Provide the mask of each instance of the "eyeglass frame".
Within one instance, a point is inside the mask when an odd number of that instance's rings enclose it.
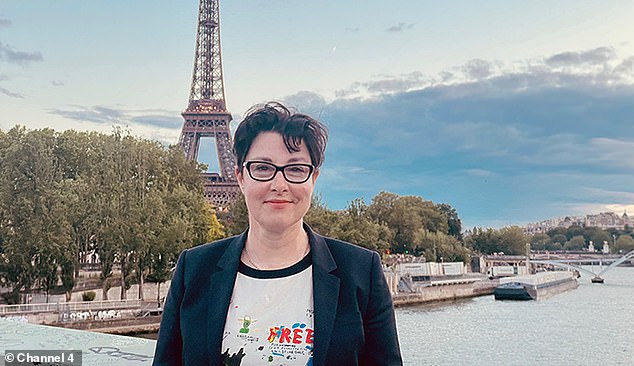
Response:
[[[256,181],[261,182],[268,182],[274,179],[278,172],[281,172],[283,177],[288,183],[295,184],[302,184],[309,180],[316,168],[312,164],[300,163],[293,163],[279,166],[267,161],[261,161],[256,160],[252,161],[247,161],[243,162],[242,166],[246,169],[250,178]],[[268,179],[254,178],[250,170],[250,166],[254,163],[266,164],[275,168],[275,171],[272,176]],[[309,172],[305,180],[299,181],[292,181],[288,179],[284,170],[285,169],[291,166],[301,166],[309,168]]]

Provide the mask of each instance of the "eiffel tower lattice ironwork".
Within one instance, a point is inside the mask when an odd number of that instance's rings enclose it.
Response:
[[[187,160],[198,160],[199,147],[201,138],[214,138],[217,151],[219,172],[209,172],[203,173],[204,185],[204,192],[206,199],[218,208],[226,207],[237,199],[239,192],[239,188],[234,171],[236,160],[232,150],[232,142],[229,124],[232,119],[231,114],[227,111],[225,99],[220,40],[219,0],[200,0],[194,67],[188,106],[182,114],[184,121],[179,141],[179,145],[183,148]]]

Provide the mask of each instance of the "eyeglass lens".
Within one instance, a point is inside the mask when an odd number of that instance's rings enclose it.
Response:
[[[281,170],[286,180],[290,182],[299,183],[306,181],[312,172],[311,166],[306,164],[291,164],[280,167],[270,163],[262,162],[247,162],[247,168],[252,178],[258,180],[268,180],[272,179],[279,169]]]

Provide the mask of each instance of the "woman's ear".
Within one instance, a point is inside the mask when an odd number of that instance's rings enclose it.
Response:
[[[243,192],[244,177],[242,173],[242,170],[240,169],[236,166],[235,169],[235,175],[241,191]]]

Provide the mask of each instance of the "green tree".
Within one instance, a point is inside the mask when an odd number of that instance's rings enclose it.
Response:
[[[528,238],[523,232],[521,228],[517,226],[511,226],[500,229],[500,239],[504,247],[504,252],[508,254],[519,255],[525,254],[526,250],[526,243],[528,243]]]
[[[557,243],[561,245],[565,244],[567,242],[567,238],[566,235],[562,234],[557,234],[551,237],[551,240],[553,243]]]
[[[367,207],[362,199],[358,198],[349,203],[346,209],[342,212],[338,214],[338,218],[334,227],[333,237],[356,244],[365,248],[383,253],[389,247],[389,243],[392,236],[390,230],[384,225],[373,222],[367,215]]]
[[[586,245],[585,244],[585,240],[583,236],[581,235],[577,235],[572,238],[564,244],[564,248],[565,250],[576,251],[582,250]]]
[[[575,224],[568,227],[565,234],[568,240],[571,240],[573,237],[578,236],[583,236],[584,234],[584,229],[580,226]]]
[[[48,294],[59,278],[58,268],[64,252],[62,248],[68,240],[68,225],[63,214],[59,188],[61,177],[58,161],[54,153],[56,138],[54,131],[47,129],[27,132],[24,128],[16,127],[3,137],[2,162],[0,166],[0,215],[3,221],[0,225],[3,229],[3,247],[5,262],[0,275],[12,289],[11,301],[18,301],[20,292],[29,291],[36,286],[44,289]]]
[[[634,248],[634,239],[629,235],[620,235],[616,241],[615,245],[614,252],[619,253],[625,254],[631,252]]]
[[[453,236],[459,240],[463,240],[462,233],[462,224],[457,212],[455,208],[450,205],[445,203],[441,203],[436,205],[437,210],[444,215],[447,221],[448,229],[446,234]]]
[[[249,224],[248,211],[244,197],[241,193],[237,200],[232,204],[228,210],[224,212],[220,212],[218,217],[220,221],[226,229],[226,234],[231,236],[240,234],[247,229]]]
[[[324,236],[335,237],[337,231],[340,224],[339,223],[341,216],[340,214],[328,208],[323,201],[320,194],[313,194],[311,201],[311,205],[307,213],[304,218],[305,223],[309,225],[314,230]]]
[[[451,262],[458,261],[465,262],[469,262],[470,251],[462,245],[455,236],[450,235],[440,232],[432,232],[424,229],[420,229],[416,236],[416,254],[423,254],[428,261],[440,262],[442,261]]]
[[[501,234],[498,231],[491,228],[483,229],[485,228],[474,228],[470,234],[465,239],[465,244],[474,251],[485,254],[491,254],[495,252],[501,252],[506,249],[502,242]]]
[[[552,243],[551,239],[547,234],[543,233],[538,233],[534,235],[530,238],[531,248],[534,250],[548,250],[548,249]]]

